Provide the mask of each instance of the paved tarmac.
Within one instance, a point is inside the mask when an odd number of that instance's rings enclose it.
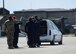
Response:
[[[7,46],[7,41],[6,37],[0,37],[0,54],[76,54],[76,37],[64,37],[63,40],[63,45],[57,45],[59,44],[53,45],[49,45],[49,43],[41,43],[43,44],[39,47],[41,48],[28,48],[27,43],[26,37],[19,37],[19,43],[18,44],[20,48],[18,49],[8,49]]]

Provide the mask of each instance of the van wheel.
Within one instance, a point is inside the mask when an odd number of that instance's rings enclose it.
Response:
[[[62,38],[61,36],[61,41],[57,43],[60,45],[62,45]]]
[[[39,42],[39,45],[41,45],[41,42]]]
[[[59,45],[62,45],[62,39],[59,43],[58,41]]]
[[[55,34],[53,38],[53,39],[50,43],[50,45],[55,45]]]
[[[53,40],[52,42],[51,40],[50,45],[55,45]]]

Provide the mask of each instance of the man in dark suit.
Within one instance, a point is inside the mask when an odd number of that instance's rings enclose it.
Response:
[[[30,21],[26,23],[25,27],[25,31],[27,34],[27,39],[28,37],[27,43],[30,49],[31,48],[35,47],[35,22],[34,24],[35,18],[34,17],[30,17],[29,20]]]
[[[40,47],[40,22],[41,20],[37,17],[39,16],[34,16],[35,20],[35,46]]]
[[[27,32],[28,41],[27,42],[29,47],[40,47],[40,43],[39,32],[39,23],[40,22],[36,21],[35,16],[33,16],[29,18],[29,22],[27,24],[26,22],[25,29],[26,34]]]
[[[15,16],[13,16],[14,24],[15,29],[14,36],[13,44],[14,48],[19,48],[17,44],[18,44],[18,39],[20,31],[19,27],[20,23],[18,20],[17,21]]]

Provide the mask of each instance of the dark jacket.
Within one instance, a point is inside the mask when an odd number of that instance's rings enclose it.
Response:
[[[14,24],[15,28],[15,32],[17,33],[20,33],[19,24],[20,23],[16,23]]]
[[[25,29],[26,34],[27,32],[28,41],[28,45],[32,43],[35,44],[37,42],[39,42],[39,23],[37,22],[28,22],[27,24],[26,22]]]
[[[36,36],[36,35],[39,36],[39,27],[40,29],[39,24],[38,22],[28,22],[27,24],[26,22],[25,29],[25,33],[26,31],[27,35],[31,35]]]
[[[35,34],[35,23],[33,22],[28,22],[27,24],[26,22],[25,28],[25,32],[26,32],[28,36],[34,36]]]

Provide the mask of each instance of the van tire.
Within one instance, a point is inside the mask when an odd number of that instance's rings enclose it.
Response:
[[[53,40],[52,42],[51,40],[50,45],[55,45]]]
[[[59,43],[58,41],[59,45],[62,45],[62,39]]]
[[[60,45],[62,45],[62,35],[61,38],[60,42],[57,43]]]
[[[39,45],[41,45],[41,42],[39,42]]]
[[[50,45],[55,45],[55,34],[53,38],[53,39],[50,43]]]

